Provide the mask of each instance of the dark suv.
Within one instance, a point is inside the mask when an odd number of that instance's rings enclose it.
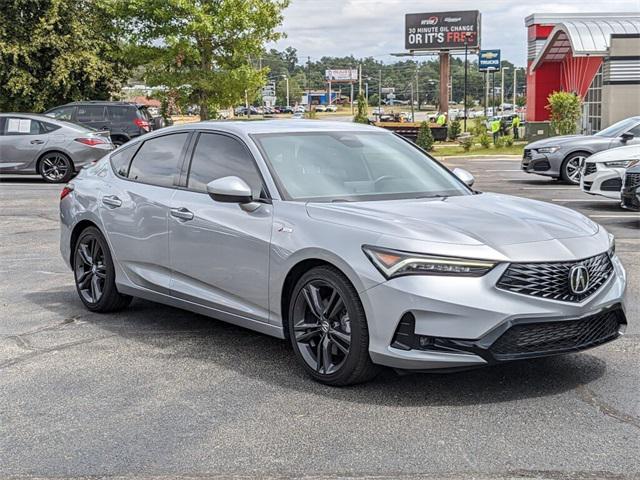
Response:
[[[61,120],[65,120],[81,124],[99,130],[108,130],[113,144],[119,146],[134,138],[164,126],[164,119],[160,117],[152,117],[146,106],[128,102],[96,101],[87,101],[85,102],[74,102],[48,110],[45,115]]]

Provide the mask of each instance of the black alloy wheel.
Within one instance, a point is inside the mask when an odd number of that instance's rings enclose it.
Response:
[[[47,183],[65,183],[70,180],[73,175],[74,171],[73,165],[68,156],[59,152],[52,152],[44,155],[37,166],[40,174]]]
[[[343,274],[336,269],[327,266],[314,268],[305,274],[299,281],[294,291],[289,316],[289,330],[294,350],[308,373],[317,380],[332,385],[347,385],[365,381],[374,377],[378,370],[371,362],[368,351],[368,333],[365,314],[356,291]]]
[[[118,293],[115,284],[115,272],[111,256],[106,241],[97,228],[90,227],[82,232],[75,245],[73,263],[76,288],[82,302],[89,310],[99,312],[106,312],[118,310],[128,305],[132,297]]]

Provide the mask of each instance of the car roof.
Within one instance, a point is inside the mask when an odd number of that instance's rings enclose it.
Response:
[[[181,128],[196,129],[212,129],[245,135],[275,133],[295,133],[333,131],[355,131],[372,132],[387,131],[376,127],[350,122],[330,121],[308,120],[281,120],[265,120],[243,121],[230,120],[216,121],[206,121],[174,126],[173,129]],[[168,129],[163,129],[160,131],[165,131]]]

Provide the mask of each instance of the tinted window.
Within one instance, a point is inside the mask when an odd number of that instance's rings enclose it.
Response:
[[[92,105],[85,106],[79,106],[77,113],[77,122],[91,122],[102,121],[104,118],[104,106]]]
[[[70,121],[72,120],[73,112],[75,107],[69,106],[71,107],[61,107],[53,110],[47,113],[46,115],[57,119]]]
[[[5,135],[36,135],[44,132],[41,126],[40,122],[25,118],[15,118],[9,117],[6,118],[4,130]]]
[[[236,176],[242,179],[251,187],[254,198],[260,198],[266,196],[262,191],[262,180],[253,158],[244,145],[237,140],[224,135],[204,133],[200,135],[193,156],[189,174],[188,187],[194,190],[206,192],[206,185],[213,180],[229,176]]]
[[[41,125],[45,132],[49,133],[59,129],[61,126],[50,123],[45,122],[41,122]]]
[[[131,161],[137,149],[138,145],[134,145],[123,149],[111,155],[110,160],[113,168],[117,175],[124,177],[127,177]]]
[[[128,178],[145,183],[162,186],[172,186],[174,182],[174,178],[178,173],[182,151],[189,134],[187,133],[179,133],[154,138],[144,142],[138,151],[134,158],[129,171]]]
[[[630,133],[634,135],[634,137],[639,138],[640,138],[640,124],[637,125],[629,130],[628,133]]]
[[[108,118],[113,122],[123,122],[135,119],[135,110],[133,107],[125,106],[108,106],[106,107]]]

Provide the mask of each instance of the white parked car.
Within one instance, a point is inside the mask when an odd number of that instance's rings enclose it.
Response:
[[[326,111],[329,112],[337,112],[338,108],[336,105],[327,105],[326,107]]]
[[[625,169],[632,161],[640,159],[640,144],[632,145],[605,150],[586,158],[584,164],[580,184],[582,190],[586,193],[594,195],[598,195],[617,200],[621,198],[620,193],[622,186],[622,180],[624,176]]]
[[[306,111],[306,109],[304,105],[299,105],[294,108],[294,113],[305,113]]]
[[[327,110],[326,106],[322,105],[316,105],[314,108],[316,112],[323,112],[327,111]]]

